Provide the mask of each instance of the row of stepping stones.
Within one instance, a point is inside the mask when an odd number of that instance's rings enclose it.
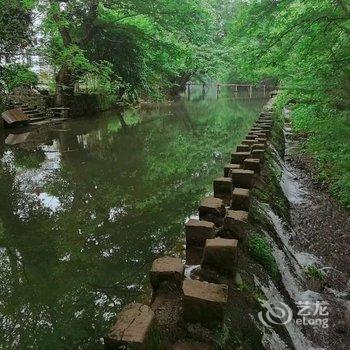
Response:
[[[213,180],[214,196],[204,198],[199,207],[199,220],[191,219],[185,224],[186,240],[186,258],[187,264],[191,265],[191,250],[198,250],[200,258],[201,271],[213,272],[222,276],[233,277],[237,264],[237,245],[246,238],[250,206],[250,191],[254,185],[255,178],[260,174],[273,122],[270,112],[263,112],[242,143],[231,156],[231,162],[224,167],[224,176]],[[121,349],[126,346],[134,346],[141,349],[151,349],[150,340],[155,330],[162,322],[169,324],[169,317],[174,319],[176,325],[180,317],[187,324],[199,324],[205,328],[212,329],[216,328],[222,324],[228,297],[228,286],[224,284],[210,283],[204,280],[193,279],[184,277],[185,266],[181,258],[171,257],[162,257],[154,261],[150,273],[150,280],[153,290],[151,306],[135,303],[129,304],[118,314],[116,323],[104,339],[106,349]],[[209,345],[202,343],[188,343],[181,339],[173,346],[173,350],[210,349]],[[167,314],[172,309],[173,315],[165,315],[166,322],[159,313],[163,308]],[[220,227],[220,237],[217,236]],[[181,312],[179,312],[179,299]]]

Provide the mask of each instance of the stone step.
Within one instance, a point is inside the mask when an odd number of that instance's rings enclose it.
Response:
[[[224,226],[223,224],[224,232],[224,238],[233,238],[243,242],[246,239],[248,222],[249,216],[248,212],[239,210],[228,210],[224,220]]]
[[[251,189],[253,185],[254,171],[243,169],[236,169],[231,171],[232,184],[234,188],[238,187],[239,188]]]
[[[245,159],[250,157],[251,153],[249,152],[235,152],[231,154],[231,163],[234,164],[239,164],[243,165],[243,163]]]
[[[207,328],[215,328],[223,323],[225,307],[226,306],[228,297],[228,286],[224,284],[216,284],[195,280],[185,279],[183,285],[183,296],[184,318],[187,322],[196,324],[196,322]]]
[[[235,239],[215,238],[213,239],[208,239],[205,246],[203,256],[203,260],[201,265],[203,270],[214,271],[220,275],[233,276],[236,269],[237,263],[237,249],[238,241]]]
[[[241,164],[227,164],[226,166],[225,164],[224,171],[224,177],[228,177],[232,176],[230,175],[232,170],[237,169],[243,168]]]
[[[249,158],[245,160],[243,165],[243,169],[250,170],[254,171],[255,174],[260,174],[261,170],[260,161],[260,159],[253,158]]]
[[[229,204],[231,200],[231,194],[233,189],[232,185],[232,181],[231,177],[217,177],[213,182],[214,198],[219,198],[223,200],[225,204]]]
[[[235,188],[232,194],[231,209],[235,210],[239,210],[249,212],[250,206],[250,191],[247,189],[239,188]]]
[[[215,227],[214,223],[207,221],[191,219],[185,224],[186,240],[186,246],[204,247],[206,239],[214,238],[215,234]]]
[[[104,339],[106,350],[114,350],[124,346],[135,346],[144,349],[148,349],[147,344],[154,325],[154,319],[155,321],[154,313],[148,306],[137,303],[133,303],[128,305],[118,314],[116,323]]]
[[[218,226],[222,224],[223,220],[224,217],[226,213],[226,209],[223,200],[218,198],[212,197],[208,197],[204,198],[199,207],[199,218],[202,220],[208,221],[212,222]]]

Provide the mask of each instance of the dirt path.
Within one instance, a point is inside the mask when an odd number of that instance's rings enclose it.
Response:
[[[328,309],[329,313],[329,329],[307,327],[307,330],[315,345],[332,350],[350,348],[350,221],[350,212],[338,204],[330,195],[325,184],[317,180],[315,167],[312,159],[297,152],[300,141],[290,133],[290,128],[286,127],[287,150],[285,160],[288,173],[294,183],[295,188],[290,189],[291,194],[289,198],[291,206],[291,222],[295,234],[292,240],[292,244],[296,250],[311,253],[319,259],[316,264],[319,269],[325,273],[324,281],[317,286],[306,286],[313,290],[314,299],[319,298],[329,303]]]

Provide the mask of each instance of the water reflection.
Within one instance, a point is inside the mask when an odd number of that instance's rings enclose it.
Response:
[[[128,301],[139,297],[152,259],[172,249],[183,233],[184,220],[195,212],[200,199],[211,190],[212,179],[219,175],[233,148],[244,136],[261,108],[264,100],[240,101],[222,100],[194,102],[179,101],[175,104],[144,111],[129,110],[121,116],[114,113],[105,114],[99,118],[74,120],[31,132],[25,142],[11,146],[1,143],[0,150],[1,165],[0,172],[0,254],[0,348],[28,348],[53,349],[73,348],[96,349],[101,347],[100,337],[105,333],[119,308]]]

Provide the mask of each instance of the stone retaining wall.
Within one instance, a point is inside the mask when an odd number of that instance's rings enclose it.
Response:
[[[208,329],[217,329],[222,326],[229,295],[229,284],[215,283],[222,276],[233,281],[239,261],[238,250],[239,246],[245,242],[247,237],[247,226],[250,220],[251,198],[251,191],[259,177],[265,158],[273,123],[270,100],[246,137],[231,156],[231,163],[224,167],[223,176],[214,180],[213,185],[214,197],[205,197],[198,208],[199,220],[191,219],[185,224],[186,238],[186,265],[201,264],[199,275],[195,278],[184,277],[185,265],[180,258],[170,257],[165,257],[155,260],[150,271],[150,282],[153,289],[152,302],[150,306],[135,303],[127,305],[120,313],[115,324],[105,338],[105,349],[119,349],[126,345],[134,346],[141,349],[152,349],[149,344],[157,327],[176,333],[179,324],[198,324]],[[173,349],[203,349],[210,348],[209,344],[199,343],[188,345],[184,340],[177,340],[178,336],[174,335],[174,344]],[[171,317],[162,313],[162,309],[172,313]],[[197,256],[197,261],[193,260],[193,256]]]

